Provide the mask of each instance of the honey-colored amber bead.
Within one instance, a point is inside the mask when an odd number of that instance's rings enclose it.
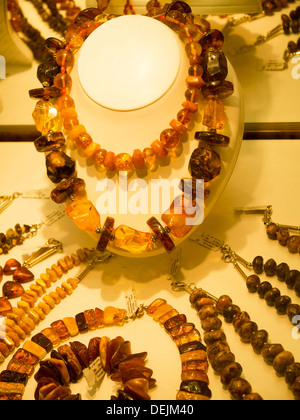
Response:
[[[41,333],[51,341],[53,346],[54,347],[58,346],[61,342],[61,340],[59,336],[56,331],[52,328],[46,328],[41,331]]]
[[[96,151],[93,155],[93,160],[98,170],[105,170],[104,163],[105,157],[107,153],[107,150],[103,149],[100,148],[100,149]]]
[[[89,330],[93,330],[96,329],[96,325],[95,312],[92,308],[91,310],[86,310],[85,309],[84,314],[88,328]]]
[[[163,146],[167,149],[173,149],[178,146],[179,142],[180,142],[180,138],[179,134],[176,130],[172,129],[164,129],[160,136],[160,140]]]
[[[126,315],[126,311],[111,306],[104,308],[104,325],[109,325],[120,324],[124,323]]]
[[[136,170],[137,169],[143,169],[146,165],[146,163],[143,155],[140,149],[135,149],[132,156],[132,162]]]
[[[181,373],[181,379],[182,381],[191,380],[199,380],[207,383],[208,385],[209,383],[209,379],[206,373],[200,370],[188,370]]]
[[[188,126],[192,119],[192,111],[186,108],[180,110],[177,115],[177,120],[183,124],[187,126]],[[194,102],[188,101],[185,102],[193,103]],[[197,105],[196,103],[195,105]]]
[[[59,66],[62,66],[69,70],[68,71],[69,73],[74,64],[74,56],[72,52],[69,50],[61,49],[56,52],[56,61]]]
[[[51,328],[55,330],[61,340],[64,341],[70,338],[70,335],[63,321],[61,320],[59,320],[52,323],[51,324]]]
[[[39,302],[38,305],[39,308],[43,311],[45,315],[48,315],[50,313],[51,309],[51,308],[47,303],[43,302]]]
[[[45,357],[47,353],[45,349],[37,344],[33,342],[30,339],[23,344],[23,348],[37,357],[41,360]]]
[[[151,145],[151,148],[156,155],[161,159],[165,159],[168,155],[168,151],[167,150],[159,140],[155,140]]]
[[[71,337],[73,337],[79,334],[79,331],[75,318],[71,317],[66,317],[62,319]]]
[[[100,221],[100,216],[97,210],[94,206],[89,200],[81,199],[76,199],[65,209],[66,213],[80,229],[91,232],[95,232],[98,227],[101,226]]]
[[[87,146],[84,150],[83,152],[86,158],[89,159],[93,158],[94,154],[98,152],[101,148],[102,147],[98,144],[94,142],[93,142]]]
[[[181,361],[182,363],[187,362],[192,360],[203,361],[207,362],[207,353],[203,350],[194,350],[196,351],[192,351],[181,354]]]
[[[156,168],[157,166],[156,160],[157,156],[156,154],[151,147],[148,147],[143,150],[143,155],[146,165],[149,170],[152,170]]]
[[[30,365],[34,367],[38,364],[39,360],[39,358],[33,354],[22,348],[21,348],[14,354],[13,359],[17,360],[22,361],[28,365]]]
[[[191,23],[188,23],[183,26],[182,26],[178,32],[179,37],[184,43],[190,42],[191,39],[197,40],[200,38],[200,34],[198,30],[197,26]]]
[[[0,300],[0,314],[1,316],[5,316],[12,308],[12,306],[7,298],[8,297],[1,297]]]
[[[58,109],[49,103],[49,101],[39,100],[36,105],[32,115],[37,129],[39,131],[43,134],[47,134],[50,130],[55,131],[61,131],[62,125],[62,121],[60,117],[60,113]]]
[[[224,107],[221,101],[216,99],[207,99],[205,103],[203,119],[203,125],[208,127],[212,129],[217,129],[219,130],[224,128],[226,116],[225,115]]]
[[[57,278],[61,278],[63,275],[64,274],[62,269],[56,264],[53,264],[51,267],[51,268],[55,273]]]
[[[73,142],[77,138],[82,134],[86,133],[86,129],[83,125],[79,124],[73,128],[72,129],[68,134],[68,136],[67,136],[69,140],[73,140]]]
[[[199,213],[200,209],[196,202],[183,195],[175,198],[170,207],[161,217],[163,222],[170,228],[173,235],[178,238],[182,238],[186,236],[191,230],[195,226],[201,222]]]
[[[0,394],[10,394],[23,395],[25,391],[25,385],[20,383],[8,382],[0,382]]]
[[[25,293],[25,291],[22,285],[17,283],[13,281],[8,281],[3,284],[2,291],[3,295],[7,297],[9,299],[17,298],[21,296]]]
[[[71,295],[73,294],[73,289],[70,284],[66,283],[68,282],[63,282],[61,285],[62,289],[66,292],[66,294],[70,296]]]
[[[202,52],[202,48],[200,44],[197,42],[188,42],[190,43],[186,44],[185,49],[186,53],[189,58],[194,57],[198,57],[200,56]]]
[[[161,317],[165,316],[167,313],[173,311],[174,308],[170,305],[166,303],[157,308],[155,312],[154,312],[152,316],[155,321],[159,321]]]
[[[116,169],[115,162],[115,157],[116,159],[115,153],[108,151],[104,159],[104,166],[106,170],[110,171],[114,171]]]
[[[202,98],[202,94],[201,89],[195,88],[187,88],[187,90],[185,92],[185,96],[187,100],[193,102],[197,102]]]
[[[172,310],[168,312],[164,315],[159,318],[159,323],[162,325],[164,325],[167,321],[175,316],[179,315],[179,312],[175,309]]]
[[[138,253],[146,251],[152,249],[153,245],[150,234],[139,231],[124,225],[121,225],[115,230],[114,235],[115,236],[114,245],[117,247],[123,249],[132,253]]]
[[[99,347],[101,361],[103,366],[104,370],[107,370],[108,365],[107,362],[107,353],[108,347],[111,341],[109,337],[105,336],[104,335],[101,339]]]
[[[201,76],[191,76],[191,75],[186,78],[186,83],[189,88],[194,88],[201,89],[205,84]]]
[[[195,401],[193,400],[202,401],[209,401],[210,399],[211,398],[204,395],[183,391],[178,391],[176,395],[176,400],[180,400]]]
[[[201,341],[201,336],[198,330],[194,328],[194,329],[189,332],[189,333],[181,335],[177,338],[174,339],[175,342],[178,347],[184,344],[194,341]]]
[[[167,303],[165,299],[161,299],[159,298],[154,301],[148,306],[145,309],[148,315],[152,316],[159,307]]]
[[[72,97],[68,95],[62,95],[62,96],[58,98],[55,104],[57,108],[61,109],[62,110],[66,108],[73,108],[75,107],[75,103]]]
[[[187,129],[185,125],[184,125],[179,121],[175,119],[172,119],[170,123],[171,128],[176,131],[179,135],[184,135],[187,131]]]
[[[67,295],[67,294],[61,287],[57,287],[55,290],[58,295],[60,298],[61,299],[65,299]]]
[[[115,166],[117,170],[122,171],[129,171],[132,169],[133,165],[131,156],[127,153],[119,153],[115,158]]]
[[[79,124],[79,121],[77,117],[73,117],[75,118],[65,118],[63,124],[64,129],[68,131],[73,129],[73,128]]]
[[[43,301],[52,309],[56,308],[55,307],[55,302],[53,298],[48,295],[46,295],[43,297]]]

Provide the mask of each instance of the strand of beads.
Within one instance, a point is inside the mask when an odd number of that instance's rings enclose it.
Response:
[[[182,373],[181,377],[182,381],[176,397],[177,400],[207,400],[211,399],[212,393],[208,386],[209,382],[207,374],[208,366],[206,350],[205,346],[201,343],[201,336],[193,323],[188,323],[185,315],[181,314],[163,299],[157,299],[145,308],[146,312],[157,322],[163,327],[173,340],[177,346],[179,351],[182,364]]]
[[[215,301],[209,297],[206,292],[200,289],[195,289],[190,296],[190,302],[197,310],[201,323],[202,329],[205,331],[204,340],[207,346],[207,353],[209,361],[216,374],[220,375],[221,382],[229,391],[232,398],[239,400],[263,400],[260,395],[252,392],[252,387],[248,381],[241,377],[243,371],[242,367],[236,360],[235,356],[231,351],[224,332],[222,329],[222,322],[218,316],[218,309]]]
[[[0,339],[0,364],[4,362],[5,360],[15,348],[19,347],[21,343],[36,327],[40,321],[45,319],[52,309],[68,296],[77,288],[78,280],[70,278],[66,281],[63,281],[55,290],[46,294],[46,290],[52,286],[56,281],[66,275],[70,269],[83,263],[92,257],[91,251],[87,250],[78,250],[76,254],[61,259],[44,273],[22,295],[16,306],[13,307],[7,297],[0,298],[0,313],[5,321],[1,328],[2,335]],[[41,302],[37,303],[40,298]]]

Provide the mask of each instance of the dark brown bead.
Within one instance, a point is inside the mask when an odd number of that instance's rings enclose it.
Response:
[[[299,252],[300,240],[300,236],[299,236],[294,235],[290,237],[287,242],[287,247],[290,253],[297,253]]]
[[[268,238],[273,240],[277,240],[277,233],[279,230],[278,225],[274,223],[271,223],[267,228],[267,234]]]
[[[84,180],[79,178],[71,178],[64,181],[57,185],[57,186],[51,193],[51,198],[55,203],[60,204],[64,203],[71,197],[69,196],[73,196],[77,198],[82,198],[86,195],[86,191],[85,187],[86,185]]]
[[[282,345],[280,344],[265,344],[263,348],[262,349],[261,353],[264,359],[267,364],[273,364],[273,362],[276,356],[280,353],[284,351],[284,349]]]
[[[297,377],[300,377],[300,363],[291,363],[287,368],[285,372],[285,380],[287,384],[287,385],[291,387],[295,381]]]
[[[49,58],[43,63],[38,66],[37,73],[37,77],[40,82],[45,86],[51,86],[53,85],[55,76],[61,72],[61,68],[60,67],[56,62],[55,58],[51,57],[52,58]]]
[[[290,236],[289,231],[284,229],[280,229],[277,234],[277,239],[280,245],[285,246],[287,245],[287,242]]]
[[[228,388],[231,395],[235,400],[243,400],[246,395],[251,393],[252,392],[252,388],[249,382],[242,378],[234,378],[230,383]]]
[[[225,351],[216,355],[216,356],[212,362],[211,360],[211,364],[213,368],[217,373],[221,373],[225,367],[229,365],[230,364],[235,362],[235,355],[231,352],[225,352]]]
[[[261,401],[264,399],[257,393],[250,393],[246,395],[243,398],[244,401]]]
[[[63,151],[65,148],[65,144],[66,142],[63,133],[59,132],[47,132],[49,133],[36,139],[34,142],[35,147],[38,152],[60,151]]]
[[[191,304],[193,305],[197,302],[196,301],[204,297],[205,299],[207,296],[206,292],[201,289],[196,289],[198,288],[194,289],[192,293],[191,294],[189,299]]]
[[[298,304],[291,304],[289,305],[288,305],[286,313],[290,321],[292,322],[294,317],[300,315],[300,305]]]
[[[222,295],[218,300],[217,305],[216,303],[217,310],[218,308],[219,313],[223,314],[223,312],[225,308],[233,303],[231,298],[227,295]]]
[[[174,328],[184,324],[187,322],[186,316],[184,314],[180,314],[171,318],[164,323],[164,327],[167,332],[171,331]]]
[[[81,22],[92,21],[99,15],[101,14],[100,10],[97,8],[88,8],[83,10],[76,16],[75,23],[76,24]]]
[[[294,290],[297,296],[300,297],[300,279],[298,278],[297,278],[294,286]]]
[[[207,355],[210,361],[213,361],[219,353],[224,352],[230,352],[230,348],[228,343],[226,342],[228,341],[216,341],[215,343],[207,347]]]
[[[53,183],[57,184],[73,175],[75,171],[75,161],[63,152],[54,151],[47,155],[46,160],[47,174],[49,178]]]
[[[34,279],[34,275],[31,271],[24,267],[22,267],[15,270],[13,276],[13,280],[16,282],[23,283],[27,283],[33,280]]]
[[[53,343],[43,334],[42,333],[38,333],[31,338],[31,342],[32,341],[40,346],[45,349],[47,353],[53,350]]]
[[[15,271],[16,269],[21,268],[21,264],[16,260],[14,259],[9,259],[5,264],[3,270],[3,274],[6,275],[12,275]]]
[[[230,142],[230,138],[221,134],[220,134],[213,132],[196,132],[195,135],[195,139],[208,144],[210,145],[217,146],[226,147],[228,146]]]
[[[202,93],[204,97],[208,99],[215,98],[221,100],[225,99],[233,95],[234,91],[234,86],[232,82],[228,81],[223,81],[221,82],[211,82],[204,86],[201,90]]]
[[[243,311],[236,314],[233,319],[233,326],[236,332],[238,332],[241,326],[244,322],[246,322],[250,321],[250,317],[248,313],[244,311]]]
[[[167,6],[166,13],[167,14],[171,11],[175,10],[178,11],[184,15],[190,14],[192,13],[192,9],[191,8],[186,2],[180,1],[173,1],[172,3]]]
[[[22,285],[17,283],[13,281],[8,281],[4,283],[2,289],[3,295],[10,299],[16,298],[22,296],[25,292],[25,291]]]
[[[241,376],[243,370],[241,365],[238,363],[234,362],[226,366],[221,373],[221,378],[220,376],[221,382],[224,386],[228,387],[232,379],[233,379],[237,378]]]
[[[282,282],[285,282],[289,274],[290,270],[288,264],[284,263],[282,263],[278,265],[276,269],[276,275],[278,280]]]
[[[242,342],[246,343],[250,343],[252,335],[256,332],[258,331],[258,327],[256,323],[254,322],[249,321],[242,324],[239,330],[239,335],[241,338]]]
[[[275,301],[279,296],[280,298],[280,290],[277,288],[273,288],[265,294],[264,298],[268,306],[274,306],[275,302]]]
[[[3,277],[3,269],[0,265],[0,283],[2,281]]]
[[[255,257],[252,263],[254,272],[258,275],[262,274],[264,270],[264,262],[263,257],[259,256]]]
[[[203,58],[202,65],[204,71],[203,72],[202,79],[207,83],[218,81],[224,81],[228,74],[228,69],[227,60],[225,54],[222,52],[213,51],[209,50]]]
[[[202,329],[206,332],[208,332],[221,329],[222,325],[222,321],[218,318],[207,318],[203,321],[202,322]]]
[[[110,217],[107,217],[103,226],[100,238],[97,245],[97,251],[102,252],[106,250],[108,244],[111,239],[113,232],[114,225],[115,221],[115,219]]]
[[[258,287],[257,291],[260,298],[263,299],[265,297],[266,293],[272,290],[272,286],[269,282],[265,281],[267,282],[262,282]]]
[[[300,272],[297,270],[290,270],[285,281],[287,286],[289,289],[293,289],[295,285],[296,281],[299,276],[300,279]]]
[[[216,309],[213,305],[209,305],[200,309],[198,312],[199,317],[202,321],[210,317],[217,317],[218,315],[218,313]]]
[[[158,220],[154,217],[151,217],[147,222],[148,225],[161,242],[162,244],[165,248],[168,253],[170,253],[174,250],[175,246],[175,245],[170,237]]]
[[[269,259],[264,265],[264,269],[266,276],[271,277],[275,276],[276,272],[277,265],[274,259]]]
[[[61,49],[64,49],[66,45],[65,42],[53,37],[51,37],[45,40],[45,47],[50,51],[53,53],[55,53]]]
[[[266,330],[260,330],[256,332],[251,336],[250,342],[252,346],[252,347],[256,353],[260,354],[265,344],[267,343],[268,339],[268,334]]]
[[[204,37],[200,39],[199,43],[201,44],[204,54],[208,52],[211,48],[212,49],[216,51],[221,51],[223,47],[224,43],[224,35],[218,30],[211,30],[211,31],[207,33]]]
[[[296,400],[300,400],[300,375],[294,382],[292,388],[293,393]]]
[[[276,356],[273,362],[273,367],[276,372],[280,375],[283,376],[285,373],[288,366],[292,365],[295,361],[294,357],[292,353],[288,351],[283,351]]]
[[[206,182],[208,182],[215,178],[220,174],[221,170],[221,160],[219,154],[215,151],[211,149],[202,147],[198,147],[198,148],[194,150],[191,156],[189,164],[189,169],[192,176],[197,179],[202,179]]]
[[[192,351],[201,350],[205,351],[207,350],[205,346],[199,341],[191,341],[193,342],[186,343],[178,347],[179,353],[182,354],[187,353]]]
[[[288,296],[284,296],[286,295],[278,297],[275,301],[274,306],[277,311],[277,313],[281,315],[285,315],[287,312],[287,308],[291,303],[291,298]]]
[[[228,306],[224,309],[223,314],[225,321],[232,324],[234,316],[238,313],[242,311],[241,310],[238,306],[233,304]]]
[[[246,285],[248,290],[250,293],[254,293],[257,292],[258,287],[260,284],[260,279],[256,274],[249,276],[246,281]]]
[[[29,94],[30,98],[37,99],[42,99],[47,101],[48,100],[60,97],[62,94],[61,90],[54,86],[48,87],[48,86],[44,88],[38,88],[29,90]]]
[[[208,347],[212,345],[216,342],[219,341],[226,341],[226,336],[224,332],[225,331],[219,330],[214,330],[216,331],[212,331],[205,333],[204,337],[204,341]]]

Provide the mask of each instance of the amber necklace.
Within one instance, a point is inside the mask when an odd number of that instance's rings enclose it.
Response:
[[[126,153],[115,156],[112,152],[103,151],[90,137],[83,126],[78,121],[73,99],[68,94],[71,87],[71,79],[68,73],[74,62],[73,54],[82,44],[85,38],[103,22],[112,17],[100,14],[98,9],[87,9],[77,16],[75,26],[66,31],[66,43],[51,38],[45,44],[55,54],[57,70],[51,63],[50,69],[44,66],[39,75],[45,87],[30,92],[32,97],[43,98],[38,102],[34,112],[37,128],[44,134],[34,142],[38,151],[48,153],[46,159],[47,173],[52,182],[59,184],[51,194],[53,200],[59,203],[67,203],[66,212],[80,229],[101,234],[97,249],[103,253],[110,240],[117,246],[133,252],[142,252],[153,248],[155,242],[158,238],[169,254],[176,248],[169,234],[182,238],[193,228],[176,216],[175,203],[171,205],[169,213],[162,216],[163,221],[167,224],[166,230],[154,216],[147,222],[153,234],[138,231],[124,225],[114,228],[114,219],[109,217],[101,228],[99,214],[93,204],[85,196],[85,182],[81,179],[75,178],[75,161],[64,153],[65,143],[64,135],[57,129],[61,122],[58,116],[59,112],[66,117],[69,139],[80,145],[86,157],[96,160],[108,170],[117,167],[126,171],[133,167],[133,162],[139,167],[144,166],[146,161],[151,166],[157,159],[166,157],[168,153],[164,141],[156,140],[144,154],[140,151],[132,156]],[[226,58],[222,50],[224,39],[222,33],[216,30],[210,30],[209,23],[192,14],[189,6],[182,2],[175,2],[168,6],[165,13],[157,17],[180,32],[185,42],[191,65],[191,76],[187,77],[190,84],[184,106],[180,113],[180,118],[172,123],[173,127],[165,132],[169,148],[174,138],[178,139],[180,130],[186,131],[185,123],[189,122],[193,112],[198,108],[197,101],[201,93],[205,98],[205,123],[210,131],[196,132],[196,137],[201,143],[193,153],[190,161],[191,179],[189,191],[183,195],[182,202],[188,201],[192,206],[194,193],[194,181],[201,179],[208,183],[219,175],[221,168],[220,155],[211,147],[215,145],[228,146],[229,138],[217,132],[224,124],[222,99],[231,95],[233,91],[232,83],[225,81],[227,74]],[[197,40],[200,32],[202,36],[198,43],[193,37]],[[58,95],[55,106],[51,104]],[[151,9],[147,13],[152,16]],[[184,218],[188,215],[183,211]],[[130,236],[130,245],[127,244]]]

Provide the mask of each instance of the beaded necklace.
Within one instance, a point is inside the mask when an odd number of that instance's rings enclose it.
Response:
[[[69,95],[72,84],[69,72],[74,62],[73,54],[83,43],[85,38],[103,22],[113,17],[100,14],[98,9],[87,9],[79,14],[74,25],[66,33],[66,43],[51,38],[45,43],[56,56],[55,61],[50,68],[45,68],[39,73],[39,79],[45,87],[29,91],[32,98],[43,98],[38,101],[33,115],[38,129],[43,135],[34,142],[38,151],[47,153],[46,162],[48,177],[55,183],[59,184],[51,194],[53,200],[59,203],[67,203],[66,212],[81,229],[91,232],[101,233],[98,249],[103,252],[110,240],[118,247],[134,252],[140,252],[151,249],[156,239],[160,240],[169,253],[176,248],[169,232],[176,238],[185,237],[192,228],[186,221],[187,213],[183,209],[193,206],[194,184],[195,179],[203,179],[205,183],[209,183],[221,173],[221,156],[211,147],[216,146],[228,146],[230,139],[216,131],[224,127],[225,119],[224,110],[221,100],[230,96],[233,92],[232,82],[225,81],[228,72],[225,55],[222,51],[224,38],[221,32],[210,29],[209,23],[192,14],[189,6],[183,2],[176,1],[167,7],[166,14],[155,16],[177,31],[186,44],[186,50],[191,63],[190,73],[187,79],[188,88],[183,108],[175,119],[171,121],[171,128],[164,130],[160,138],[143,151],[136,150],[131,157],[128,153],[122,153],[115,156],[113,152],[108,152],[93,141],[83,125],[79,124],[73,100]],[[85,198],[85,182],[81,179],[75,178],[75,161],[64,153],[65,143],[64,135],[58,130],[62,121],[56,116],[60,110],[64,120],[64,126],[68,131],[68,138],[83,150],[85,157],[93,159],[97,166],[102,167],[109,171],[116,169],[127,172],[133,169],[151,168],[158,159],[163,160],[177,147],[182,134],[186,132],[193,113],[197,112],[200,95],[205,96],[205,106],[203,123],[209,131],[198,132],[196,137],[201,143],[191,156],[190,163],[191,178],[189,192],[182,196],[180,216],[175,201],[171,204],[169,211],[161,217],[167,225],[166,231],[158,220],[152,217],[147,222],[154,235],[136,230],[124,225],[120,226],[114,230],[114,218],[107,218],[102,230],[100,226],[100,216],[92,203]],[[54,108],[53,100],[58,97]],[[148,14],[152,17],[150,8]]]

